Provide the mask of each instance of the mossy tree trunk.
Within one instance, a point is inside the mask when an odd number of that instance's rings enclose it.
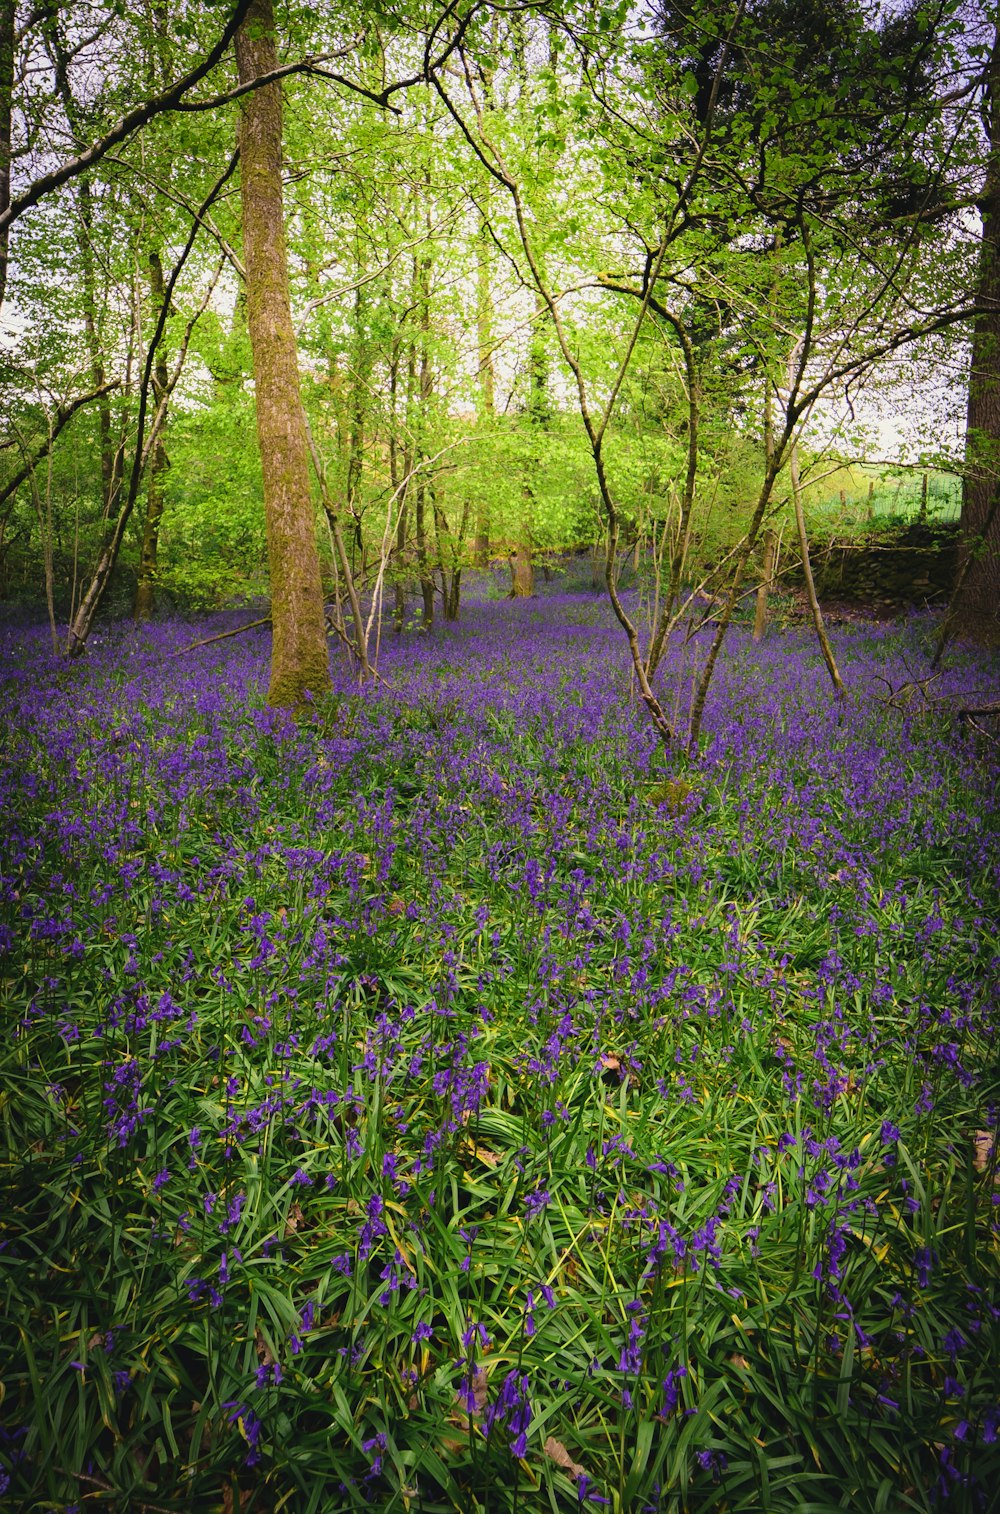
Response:
[[[244,258],[246,269],[247,313],[255,383],[257,428],[261,454],[272,610],[273,640],[268,702],[276,706],[297,708],[308,694],[316,698],[332,688],[308,451],[289,292],[281,170],[282,116],[280,84],[273,82],[243,96],[240,137]],[[245,84],[277,68],[272,0],[253,0],[235,39],[239,81]]]
[[[525,598],[534,596],[534,570],[530,546],[520,542],[509,554],[509,562],[511,577],[510,598]]]
[[[11,134],[16,22],[16,7],[13,0],[0,0],[0,214],[8,209],[10,201]],[[9,228],[5,225],[0,231],[0,309],[3,304],[6,290],[9,242]]]
[[[138,580],[134,605],[134,618],[141,621],[151,618],[155,604],[159,533],[166,498],[165,487],[169,460],[163,440],[166,419],[164,415],[157,431],[149,464],[146,505]],[[154,405],[158,408],[165,400],[169,379],[165,349],[162,342],[158,348],[153,375],[153,389]],[[149,280],[155,310],[161,306],[165,296],[162,264],[159,254],[154,251],[149,255]]]
[[[495,375],[493,351],[493,307],[491,281],[492,273],[487,224],[484,220],[480,226],[476,246],[477,302],[476,307],[478,352],[480,421],[486,425],[492,425],[495,418]],[[473,560],[478,568],[485,569],[490,565],[490,514],[486,498],[481,494],[477,507]]]
[[[967,406],[966,460],[961,519],[961,540],[958,580],[947,624],[947,636],[958,634],[993,645],[1000,641],[1000,510],[996,507],[1000,486],[1000,28],[996,29],[983,104],[983,121],[989,144],[986,176],[979,204],[983,227],[976,291],[977,302],[984,310],[974,321]]]
[[[431,404],[434,392],[434,375],[430,352],[432,255],[426,250],[417,263],[417,286],[420,316],[420,350],[418,435],[420,439],[418,451],[421,457],[426,455],[426,432],[429,424]],[[425,506],[429,489],[428,475],[422,472],[416,480],[415,499],[415,520],[416,552],[422,599],[422,626],[428,631],[432,628],[434,616],[435,584],[428,546]],[[429,207],[425,216],[428,230],[430,226]]]

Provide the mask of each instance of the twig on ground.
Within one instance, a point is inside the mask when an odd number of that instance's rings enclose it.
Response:
[[[271,616],[268,615],[251,623],[195,641],[187,646],[167,655],[172,658],[224,639],[238,635],[255,628],[271,623]]]

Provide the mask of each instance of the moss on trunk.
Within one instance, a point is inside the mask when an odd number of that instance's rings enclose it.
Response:
[[[246,267],[247,319],[253,357],[258,437],[261,451],[273,627],[271,671],[268,699],[272,705],[293,708],[330,690],[331,684],[315,517],[288,280],[281,173],[282,114],[280,85],[274,82],[243,96],[240,136],[244,255]],[[241,84],[277,68],[272,0],[254,0],[238,33],[235,46]]]

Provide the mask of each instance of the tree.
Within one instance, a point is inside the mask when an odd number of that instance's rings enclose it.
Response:
[[[331,683],[306,429],[301,398],[296,341],[290,305],[281,172],[282,116],[280,84],[276,82],[253,90],[243,101],[240,129],[241,185],[247,314],[253,360],[258,438],[261,452],[272,613],[273,641],[268,701],[275,706],[297,708],[308,694],[316,699],[331,689]],[[240,84],[249,84],[278,68],[272,0],[253,0],[235,40]]]
[[[975,291],[978,312],[973,322],[966,417],[966,454],[963,487],[960,552],[956,589],[939,646],[956,633],[991,644],[1000,640],[1000,24],[995,28],[983,83],[981,113],[986,145],[985,171],[978,206],[983,223]]]
[[[660,649],[692,605],[690,595],[662,597],[648,646],[617,588],[616,560],[630,522],[612,448],[622,400],[649,321],[674,337],[683,352],[688,401],[697,409],[710,357],[719,367],[720,351],[751,354],[782,400],[759,486],[724,565],[725,593],[691,706],[689,743],[696,746],[708,686],[757,541],[773,510],[774,488],[820,395],[859,383],[887,354],[969,313],[950,278],[929,303],[923,231],[934,223],[943,167],[953,146],[949,130],[925,96],[927,17],[889,40],[865,28],[862,8],[845,2],[809,92],[798,81],[811,44],[789,9],[778,4],[717,6],[685,5],[685,24],[710,41],[704,91],[684,54],[623,33],[620,12],[595,14],[568,30],[587,88],[554,92],[547,78],[521,113],[521,134],[485,111],[480,36],[472,33],[459,51],[462,67],[431,71],[436,90],[477,157],[509,199],[523,279],[543,300],[589,445],[606,531],[605,582],[614,612],[625,635],[640,695],[665,742],[676,739],[653,681]],[[631,298],[635,315],[621,326],[612,361],[588,348],[579,335],[589,312],[578,296],[588,285]],[[579,217],[567,169],[594,185],[585,226]],[[771,261],[776,228],[782,228],[781,300],[773,301]],[[679,587],[686,531],[680,531],[669,581]],[[855,54],[885,70],[866,80],[852,61]]]
[[[11,129],[14,71],[16,12],[15,0],[0,0],[0,215],[7,212],[10,202],[11,162]],[[3,306],[7,279],[9,232],[9,224],[4,224],[0,230],[0,310]]]

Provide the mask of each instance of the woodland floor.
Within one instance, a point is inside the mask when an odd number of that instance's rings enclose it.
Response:
[[[336,695],[299,722],[265,708],[266,630],[172,655],[243,617],[101,628],[85,663],[67,669],[38,628],[0,632],[2,1017],[0,1052],[0,1485],[17,1509],[491,1510],[989,1511],[1000,1476],[1000,1274],[997,747],[954,713],[997,687],[997,665],[961,648],[926,689],[928,617],[832,625],[849,699],[834,704],[807,628],[732,636],[711,694],[698,755],[665,754],[633,701],[622,640],[600,597],[551,592],[531,602],[473,601],[457,626],[382,638],[379,687],[359,689],[336,651]],[[672,648],[660,685],[664,706],[683,725],[705,636]]]

